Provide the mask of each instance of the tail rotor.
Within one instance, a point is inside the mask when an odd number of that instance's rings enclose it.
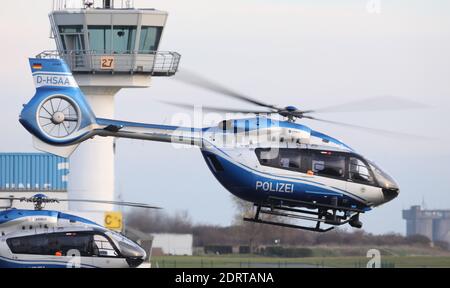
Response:
[[[42,131],[50,137],[60,138],[64,138],[69,136],[76,131],[80,124],[80,115],[79,109],[73,101],[62,95],[54,96],[49,98],[42,103],[38,111],[38,124]]]

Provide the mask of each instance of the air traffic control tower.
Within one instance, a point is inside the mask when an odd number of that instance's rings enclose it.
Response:
[[[44,51],[37,57],[46,58],[60,57],[64,59],[70,67],[78,84],[88,99],[97,117],[104,118],[114,118],[115,96],[122,88],[145,88],[150,86],[152,77],[165,77],[174,75],[177,71],[181,55],[175,52],[163,52],[158,49],[168,16],[167,12],[150,9],[136,9],[132,2],[123,0],[83,1],[54,0],[53,9],[49,16],[53,37],[56,43],[57,51]],[[70,159],[70,172],[67,197],[76,199],[114,200],[114,139],[107,137],[97,137],[82,144]],[[80,211],[105,210],[105,205],[70,203],[69,210]]]

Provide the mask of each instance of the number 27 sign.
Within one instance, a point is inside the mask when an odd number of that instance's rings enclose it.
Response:
[[[108,56],[102,56],[101,59],[101,69],[106,70],[110,70],[114,69],[114,64],[115,62],[114,57]]]

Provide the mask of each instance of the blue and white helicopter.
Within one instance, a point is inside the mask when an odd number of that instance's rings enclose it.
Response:
[[[132,268],[137,267],[143,263],[147,255],[144,249],[136,243],[117,232],[107,229],[92,221],[78,216],[51,210],[43,210],[45,204],[69,201],[80,202],[99,203],[143,208],[160,209],[160,208],[139,203],[108,201],[73,199],[59,199],[49,198],[42,194],[37,194],[29,198],[1,197],[0,200],[20,201],[34,204],[35,210],[9,209],[0,212],[0,268]]]
[[[139,123],[97,118],[88,103],[65,62],[60,59],[46,59],[37,58],[29,60],[37,89],[36,94],[24,107],[20,115],[20,123],[33,135],[35,148],[62,156],[69,156],[80,143],[94,137],[116,137],[175,143],[198,146],[210,170],[221,184],[234,195],[255,205],[254,216],[243,220],[322,232],[328,231],[336,226],[348,223],[355,228],[363,227],[358,215],[393,199],[399,194],[399,188],[395,181],[377,165],[356,152],[341,141],[297,123],[295,119],[310,119],[335,124],[343,124],[312,117],[313,110],[303,111],[291,106],[284,108],[269,105],[235,92],[199,77],[187,77],[184,81],[195,85],[264,107],[264,109],[239,111],[208,107],[204,108],[214,111],[252,113],[256,115],[245,119],[226,120],[213,127],[198,128]],[[285,217],[289,220],[298,219],[315,221],[313,226],[294,224],[290,221],[270,221],[263,214],[275,215],[277,219]],[[275,112],[287,119],[281,121],[268,117]],[[360,126],[344,124],[352,127],[361,128]],[[327,224],[325,229],[320,224]]]

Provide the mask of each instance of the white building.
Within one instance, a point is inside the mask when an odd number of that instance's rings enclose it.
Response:
[[[172,234],[160,233],[162,234],[155,233],[157,234],[152,234],[153,238],[153,243],[152,247],[153,251],[160,249],[164,255],[184,255],[193,256],[193,234]]]

